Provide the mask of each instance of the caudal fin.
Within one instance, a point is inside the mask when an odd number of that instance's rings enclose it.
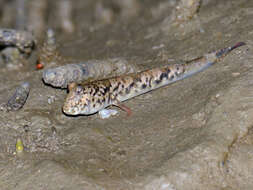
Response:
[[[221,57],[225,56],[233,50],[239,47],[246,45],[247,44],[243,42],[239,42],[237,43],[233,46],[228,47],[220,50],[216,52],[216,54],[217,58],[221,58]]]

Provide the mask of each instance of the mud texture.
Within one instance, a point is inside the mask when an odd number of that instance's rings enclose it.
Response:
[[[83,190],[129,190],[185,190],[234,190],[241,189],[249,190],[253,188],[252,158],[253,152],[252,128],[253,124],[253,56],[252,52],[253,44],[253,2],[248,0],[202,0],[197,12],[189,20],[174,25],[172,12],[176,10],[179,1],[160,0],[156,1],[148,0],[139,1],[138,14],[130,18],[115,17],[110,24],[103,24],[95,19],[97,1],[89,0],[85,1],[75,0],[74,11],[75,35],[56,34],[61,44],[60,50],[63,55],[82,60],[100,60],[121,57],[137,64],[138,68],[146,69],[163,65],[169,61],[175,63],[201,56],[207,52],[223,48],[241,41],[248,45],[235,50],[220,63],[192,77],[125,102],[133,111],[133,115],[127,118],[122,111],[110,118],[102,120],[98,115],[71,117],[64,115],[61,109],[67,90],[52,88],[41,81],[43,70],[35,70],[35,59],[30,58],[30,63],[15,71],[0,67],[0,102],[7,102],[16,87],[23,81],[29,82],[31,88],[28,99],[22,109],[14,112],[6,112],[1,106],[0,123],[0,189],[13,189],[24,190],[28,189],[45,190],[68,189]],[[15,153],[17,139],[21,139],[25,150],[20,154]],[[54,19],[50,17],[49,27],[54,26]]]

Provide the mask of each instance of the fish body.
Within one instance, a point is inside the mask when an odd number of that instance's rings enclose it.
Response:
[[[74,86],[70,89],[63,106],[63,112],[68,115],[87,115],[95,113],[111,105],[119,106],[124,101],[153,90],[167,85],[191,76],[206,69],[218,61],[225,56],[234,49],[241,46],[246,45],[242,41],[233,46],[216,51],[205,55],[201,57],[187,62],[183,64],[168,65],[160,68],[156,68],[143,71],[136,73],[124,75],[107,79],[100,80],[91,82],[85,82]]]

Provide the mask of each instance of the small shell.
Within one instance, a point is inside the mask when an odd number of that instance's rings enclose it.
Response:
[[[30,89],[30,86],[28,82],[26,82],[22,83],[19,87],[18,86],[14,94],[8,101],[7,106],[7,110],[12,111],[16,111],[22,108],[26,101],[28,97]]]
[[[18,137],[16,144],[16,153],[18,153],[18,154],[23,152],[24,150],[24,148],[22,140],[19,138]]]
[[[104,110],[100,110],[98,113],[100,117],[100,118],[104,119],[109,118],[109,117],[117,114],[119,112],[117,110],[109,109],[102,109]]]

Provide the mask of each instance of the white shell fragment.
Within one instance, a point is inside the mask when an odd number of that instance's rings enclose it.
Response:
[[[119,112],[117,110],[109,109],[102,109],[104,110],[100,110],[98,113],[100,117],[100,118],[105,119],[109,118],[109,117],[117,114]]]

